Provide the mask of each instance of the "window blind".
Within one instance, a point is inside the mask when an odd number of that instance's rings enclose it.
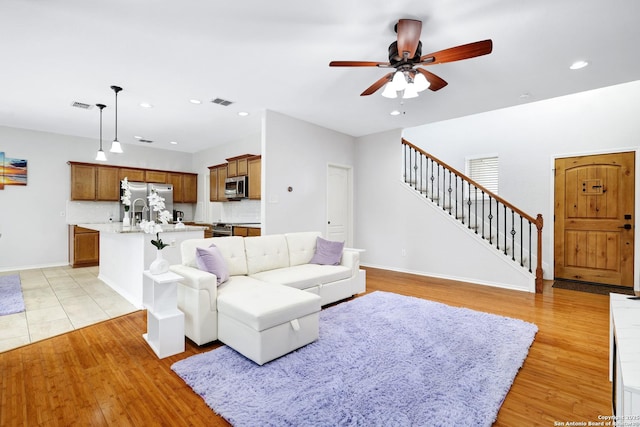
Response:
[[[499,160],[497,156],[492,157],[488,157],[468,159],[467,164],[468,175],[471,179],[484,187],[493,193],[498,194],[498,172]]]

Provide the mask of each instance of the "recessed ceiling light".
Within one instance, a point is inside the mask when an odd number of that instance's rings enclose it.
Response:
[[[170,141],[169,143],[173,145],[177,145],[179,143],[175,141]]]
[[[145,102],[141,103],[140,102],[140,107],[145,108],[153,108],[153,105],[149,103]]]
[[[395,116],[400,115],[401,113],[401,112],[397,110],[394,110],[390,112],[390,115]]]
[[[589,62],[584,60],[579,60],[570,65],[569,69],[570,68],[572,70],[576,70],[584,68],[588,66],[589,64]]]
[[[249,114],[249,113],[244,111],[240,111],[239,113],[238,111],[238,115],[244,117],[248,116]]]
[[[189,102],[193,104],[201,104],[201,100],[197,99],[190,99]]]
[[[134,138],[139,140],[143,138],[142,136],[136,136],[138,135],[134,136]]]

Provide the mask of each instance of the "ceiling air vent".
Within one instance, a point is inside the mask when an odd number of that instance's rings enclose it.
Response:
[[[221,98],[216,98],[211,101],[211,102],[215,104],[218,104],[224,106],[228,106],[234,103],[233,102],[233,101],[226,100]]]
[[[154,142],[153,140],[143,139],[139,139],[140,142],[146,143],[150,144]]]
[[[87,110],[92,108],[94,106],[91,104],[84,103],[76,101],[72,103],[71,106],[76,108],[87,109]]]

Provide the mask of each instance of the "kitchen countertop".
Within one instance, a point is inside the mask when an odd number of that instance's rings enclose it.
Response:
[[[112,233],[144,233],[144,231],[137,227],[127,226],[123,226],[121,222],[115,222],[111,223],[96,223],[76,224],[77,226],[101,232]],[[162,224],[162,232],[175,232],[198,231],[202,231],[208,228],[204,226],[194,226],[188,225],[181,228],[176,228],[174,224],[168,224],[166,225]]]

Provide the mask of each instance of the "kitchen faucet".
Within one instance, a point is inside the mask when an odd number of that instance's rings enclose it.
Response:
[[[137,223],[137,218],[136,214],[135,207],[137,201],[142,201],[143,203],[143,207],[141,213],[140,220],[141,222],[144,216],[144,212],[149,210],[148,206],[146,205],[146,201],[142,198],[137,198],[133,201],[132,205],[133,217],[133,226],[136,226],[138,222]]]

